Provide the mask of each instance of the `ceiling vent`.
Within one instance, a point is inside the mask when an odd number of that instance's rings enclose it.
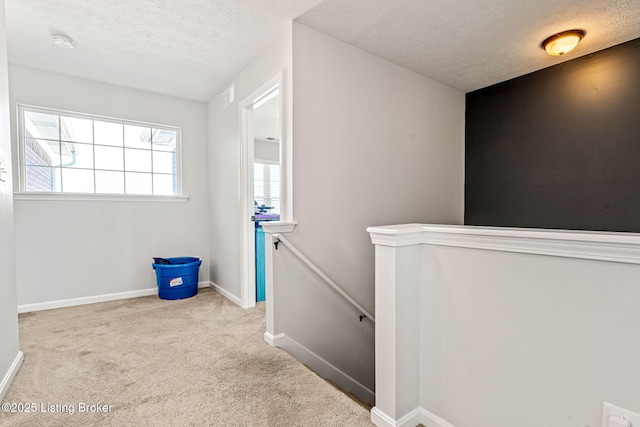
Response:
[[[221,96],[222,106],[222,110],[224,110],[235,101],[235,83],[234,83],[224,91]]]

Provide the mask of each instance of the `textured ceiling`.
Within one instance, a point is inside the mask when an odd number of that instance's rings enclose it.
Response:
[[[6,15],[9,57],[11,63],[72,75],[109,83],[201,101],[207,101],[228,82],[282,30],[287,22],[318,4],[322,0],[6,0]],[[52,33],[63,33],[76,40],[76,49],[64,50],[52,45]]]
[[[328,0],[295,20],[299,22],[462,91],[467,92],[525,74],[640,37],[640,0]],[[575,28],[586,30],[587,34],[575,51],[562,57],[550,57],[540,47],[540,43],[547,37],[561,31]]]
[[[130,0],[6,0],[9,59],[12,63],[200,101],[208,101],[264,48],[291,19],[298,17],[297,21],[465,92],[480,88],[633,39],[640,36],[640,0],[326,0]],[[552,33],[572,28],[584,28],[588,33],[577,50],[565,57],[553,58],[545,54],[538,44]],[[60,32],[71,36],[77,43],[76,49],[64,50],[53,46],[51,34]]]

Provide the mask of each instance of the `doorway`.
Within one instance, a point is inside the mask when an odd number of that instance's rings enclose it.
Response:
[[[253,163],[253,189],[254,211],[253,217],[255,234],[255,272],[256,302],[261,302],[265,300],[266,294],[265,260],[265,236],[262,227],[262,223],[270,221],[280,221],[280,191],[281,176],[280,167],[280,126],[279,113],[280,99],[279,90],[275,89],[258,104],[254,104],[253,123],[254,156]]]
[[[281,216],[283,200],[282,193],[282,114],[281,77],[279,74],[239,104],[241,125],[241,177],[243,209],[242,216],[242,246],[241,299],[242,307],[247,308],[255,306],[257,302],[264,301],[266,297],[265,286],[265,236],[260,225],[266,221],[278,221]]]

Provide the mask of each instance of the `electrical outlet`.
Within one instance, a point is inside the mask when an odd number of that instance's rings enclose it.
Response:
[[[635,413],[625,409],[616,406],[608,402],[604,402],[603,409],[602,427],[616,427],[625,425],[624,420],[628,421],[630,427],[640,427],[640,414]]]

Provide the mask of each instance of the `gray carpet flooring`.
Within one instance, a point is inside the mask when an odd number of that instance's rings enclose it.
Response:
[[[166,301],[153,297],[139,298],[24,314],[20,316],[20,338],[25,357],[23,365],[4,399],[5,403],[23,404],[22,411],[30,409],[35,412],[0,413],[0,423],[3,427],[20,426],[347,426],[372,426],[369,412],[281,350],[271,347],[263,341],[264,323],[264,307],[244,311],[210,289],[202,289],[196,297],[178,301]]]

